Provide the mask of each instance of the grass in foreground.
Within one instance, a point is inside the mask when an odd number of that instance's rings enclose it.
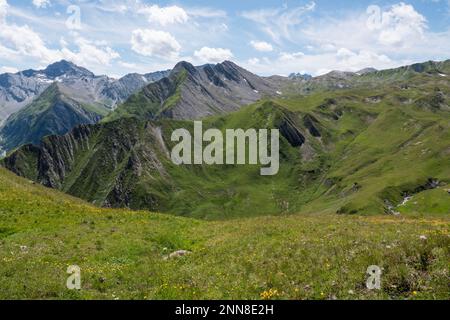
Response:
[[[41,187],[0,169],[0,299],[24,299],[220,299],[449,299],[450,221],[447,217],[415,218],[380,216],[299,215],[251,218],[209,222],[147,212],[101,209],[61,193]],[[382,290],[368,290],[365,286],[367,266],[374,264],[383,268]],[[67,267],[74,264],[81,266],[82,290],[73,291],[66,289]],[[185,257],[164,260],[165,256],[181,248],[193,252]]]

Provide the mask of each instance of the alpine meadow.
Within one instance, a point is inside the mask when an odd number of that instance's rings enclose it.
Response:
[[[365,41],[359,53],[348,53],[340,41],[348,41],[349,47],[363,38],[357,31],[351,40],[336,36],[334,48],[322,49],[317,38],[326,36],[303,25],[331,3],[318,0],[293,9],[291,3],[277,9],[252,8],[253,3],[201,8],[201,1],[162,6],[145,1],[113,1],[117,6],[103,8],[103,1],[76,2],[82,13],[82,26],[66,36],[52,33],[26,48],[11,34],[21,31],[29,33],[28,42],[40,36],[30,28],[45,28],[45,24],[20,25],[27,15],[58,22],[61,16],[49,12],[67,12],[59,1],[31,1],[27,8],[14,1],[0,0],[0,71],[0,118],[0,299],[115,300],[450,300],[450,61],[437,51],[448,49],[433,42],[439,35],[431,15],[421,21],[413,4],[386,4],[384,18],[398,15],[406,26],[430,36],[425,44],[403,50],[396,37],[414,37],[400,27],[388,38],[394,19],[366,32],[380,33],[380,54],[369,54]],[[216,26],[216,48],[187,49],[212,37],[201,28]],[[111,30],[112,18],[123,24],[123,30]],[[101,28],[93,17],[96,13],[105,20]],[[372,282],[371,267],[377,270],[378,282]],[[247,50],[262,54],[250,61]],[[303,52],[285,53],[293,45]],[[248,30],[228,35],[249,24]],[[135,22],[130,38],[124,36]],[[249,50],[233,45],[238,40]],[[133,13],[143,17],[134,22]],[[413,27],[414,18],[423,22]],[[328,58],[336,50],[336,60]],[[17,70],[1,69],[13,65]]]

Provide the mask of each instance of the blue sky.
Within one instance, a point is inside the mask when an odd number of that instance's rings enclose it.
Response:
[[[291,0],[287,1],[266,0],[214,1],[197,0],[173,1],[122,0],[0,0],[0,73],[33,68],[43,68],[50,63],[63,59],[70,60],[97,73],[118,77],[131,72],[143,73],[170,68],[179,60],[186,60],[197,65],[232,60],[253,72],[263,75],[279,74],[286,75],[292,72],[304,72],[317,75],[336,69],[354,71],[370,66],[381,69],[427,60],[442,60],[450,58],[450,0],[380,1]]]

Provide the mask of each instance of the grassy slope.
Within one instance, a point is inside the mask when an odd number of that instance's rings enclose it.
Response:
[[[450,293],[448,288],[450,245],[448,218],[413,218],[378,216],[301,215],[249,218],[210,222],[140,211],[100,209],[58,192],[39,186],[0,168],[0,288],[0,298],[79,299],[95,298],[172,299],[234,298],[257,299],[261,298],[282,299],[326,299],[336,297],[341,299],[402,298],[450,299]],[[383,267],[382,291],[370,291],[365,288],[365,269],[373,264]],[[69,291],[65,287],[67,265],[79,264],[82,274],[82,291]],[[164,256],[177,249],[188,249],[193,253],[183,258],[164,260]],[[420,235],[425,235],[428,240],[421,240]],[[22,251],[20,246],[28,246]]]
[[[187,76],[187,72],[184,70],[175,75],[172,75],[162,81],[150,84],[132,95],[113,112],[103,119],[102,122],[110,122],[121,118],[134,117],[142,119],[152,119],[158,116],[163,111],[171,108],[180,100],[181,94],[181,87]]]
[[[400,91],[399,86],[320,92],[304,97],[295,97],[259,102],[229,115],[204,119],[204,127],[229,128],[262,128],[273,127],[282,115],[292,111],[290,117],[302,122],[305,117],[315,117],[322,138],[306,136],[310,151],[314,149],[312,159],[302,159],[309,150],[292,148],[284,138],[281,142],[281,165],[279,174],[273,177],[263,177],[259,175],[260,166],[175,166],[161,154],[157,153],[171,179],[162,177],[149,166],[146,170],[152,174],[135,177],[131,175],[124,177],[133,191],[130,207],[135,208],[151,208],[161,211],[198,218],[215,219],[272,214],[280,215],[288,212],[381,214],[386,211],[386,200],[395,206],[402,202],[402,193],[410,191],[425,183],[430,178],[438,179],[448,187],[450,180],[450,167],[445,164],[450,162],[450,126],[447,120],[450,113],[445,107],[440,109],[433,107],[435,86],[449,94],[448,80],[440,78],[425,79],[420,75],[408,81],[410,89]],[[119,173],[128,162],[130,154],[125,154],[118,164],[110,160],[110,152],[114,145],[125,143],[130,140],[141,141],[133,152],[138,155],[148,154],[146,147],[156,145],[142,124],[127,118],[127,121],[107,122],[91,142],[95,147],[77,154],[77,164],[67,178],[62,189],[69,193],[97,203],[103,203]],[[407,213],[434,214],[446,214],[450,205],[450,197],[431,192],[431,200],[415,206],[414,201],[401,210]],[[163,120],[156,125],[161,126],[169,151],[173,145],[170,141],[170,135],[175,127],[192,127],[192,123]],[[149,205],[149,196],[156,200]],[[307,134],[307,129],[302,126],[301,131]],[[437,201],[440,205],[429,207]],[[359,188],[353,190],[355,182]],[[28,177],[35,177],[31,172]]]
[[[419,96],[417,90],[412,90],[384,98],[374,105],[360,103],[364,96],[364,92],[359,92],[359,101],[347,101],[343,103],[349,112],[341,118],[335,137],[342,138],[335,142],[335,148],[330,154],[330,158],[334,159],[326,176],[333,181],[337,181],[335,190],[326,189],[322,186],[318,191],[320,195],[318,201],[310,203],[308,207],[313,211],[338,205],[346,212],[379,212],[385,199],[395,203],[401,202],[401,193],[425,183],[428,178],[432,177],[437,178],[445,183],[450,182],[450,168],[447,164],[450,160],[450,126],[448,120],[449,114],[447,110],[435,111],[420,109],[415,103],[407,104],[400,104],[397,100],[401,98],[409,98],[414,101],[415,95]],[[361,189],[356,192],[351,192],[350,188],[356,181]],[[397,189],[394,196],[386,191],[392,187]],[[450,201],[449,197],[442,197],[442,201],[448,205]],[[364,117],[371,118],[366,124],[360,120]],[[366,111],[355,117],[357,111]],[[361,131],[360,125],[365,126]],[[386,88],[383,92],[389,92]]]
[[[169,168],[179,192],[156,186],[157,192],[170,195],[167,210],[192,217],[233,219],[202,221],[142,211],[101,209],[61,193],[34,184],[0,168],[0,298],[77,298],[191,299],[214,298],[257,299],[262,297],[275,299],[392,298],[450,299],[449,282],[450,239],[449,196],[443,187],[418,193],[405,205],[397,208],[401,216],[385,216],[335,215],[336,211],[378,214],[383,212],[385,198],[395,204],[401,202],[401,194],[422,184],[431,176],[445,182],[450,182],[448,109],[436,110],[433,92],[436,85],[448,95],[448,80],[428,82],[419,77],[407,80],[411,88],[400,91],[398,87],[318,93],[306,97],[277,100],[276,104],[294,112],[312,115],[320,121],[323,137],[313,147],[324,148],[313,161],[292,161],[296,151],[284,144],[283,155],[285,163],[279,175],[269,180],[258,175],[259,167],[183,167]],[[205,121],[206,125],[220,127],[266,127],[264,103],[259,103],[223,118],[212,118]],[[382,291],[370,291],[365,288],[365,271],[372,263],[383,267]],[[66,267],[77,263],[82,269],[82,291],[76,292],[65,289]],[[165,255],[181,248],[193,251],[186,258],[164,260]],[[152,181],[140,181],[138,191],[145,195],[156,184]],[[68,179],[66,187],[90,187]],[[98,183],[108,182],[111,177],[100,171]],[[381,96],[376,103],[367,103],[365,98]],[[359,190],[351,190],[356,181]],[[94,140],[102,141],[99,133]]]
[[[448,187],[450,180],[450,167],[445,164],[450,162],[450,126],[447,120],[449,116],[449,110],[434,110],[418,106],[416,100],[425,99],[422,90],[433,92],[433,88],[412,88],[399,93],[396,87],[373,90],[357,89],[335,92],[319,93],[305,97],[276,100],[275,105],[296,112],[301,118],[308,114],[318,119],[323,137],[319,139],[308,137],[316,146],[316,154],[312,160],[300,160],[297,151],[282,140],[282,162],[280,172],[276,177],[260,177],[258,173],[259,167],[245,166],[226,167],[214,166],[197,167],[193,169],[171,168],[169,172],[173,175],[180,192],[171,195],[173,205],[169,207],[169,211],[200,217],[221,217],[258,215],[266,213],[273,214],[302,211],[334,213],[338,211],[346,213],[381,214],[386,210],[386,200],[395,205],[402,201],[402,194],[424,184],[430,177],[438,179]],[[274,103],[257,103],[225,117],[218,117],[206,120],[204,126],[223,128],[264,128],[273,126]],[[443,214],[449,212],[450,200],[441,187],[442,195],[438,197],[441,205],[431,208],[425,204],[420,208],[422,214]],[[375,103],[367,103],[366,98],[379,95],[383,98]],[[358,190],[352,191],[353,183],[358,183]],[[331,119],[334,114],[340,114],[339,120]],[[418,212],[411,207],[410,211],[406,212]],[[399,103],[411,99],[410,103]]]

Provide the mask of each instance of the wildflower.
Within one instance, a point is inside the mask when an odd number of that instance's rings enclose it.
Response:
[[[427,237],[425,235],[421,235],[419,238],[422,240],[427,240]]]
[[[278,290],[274,289],[271,288],[271,289],[265,291],[260,294],[260,297],[264,300],[269,300],[274,297],[277,296],[278,296]]]

